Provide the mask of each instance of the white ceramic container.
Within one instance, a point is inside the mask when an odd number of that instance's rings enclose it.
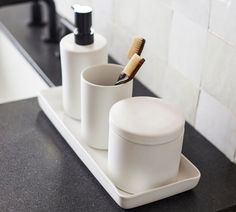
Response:
[[[108,145],[109,118],[109,111],[112,105],[118,101],[132,96],[133,81],[127,83],[119,85],[114,85],[119,75],[123,69],[123,66],[112,64],[105,64],[103,65],[96,65],[88,68],[83,71],[81,75],[81,128],[82,136],[89,146],[99,149],[107,149]]]
[[[92,26],[92,8],[88,6],[82,6],[78,4],[75,4],[71,7],[74,11],[74,18],[75,27],[74,32],[69,34],[62,38],[60,45],[61,64],[62,72],[63,98],[63,105],[65,113],[71,117],[77,119],[81,118],[81,108],[80,85],[80,75],[83,69],[96,64],[102,64],[107,63],[108,56],[107,49],[107,43],[106,39],[102,36],[98,34],[94,33]]]
[[[74,37],[73,32],[63,38],[60,43],[61,61],[62,70],[63,100],[63,105],[65,113],[71,117],[77,119],[81,119],[81,108],[80,85],[80,75],[83,69],[88,67],[92,65],[98,64],[107,63],[108,54],[107,53],[107,43],[105,39],[101,35],[95,34],[95,43],[88,45],[79,45],[74,42]]]
[[[136,193],[157,187],[165,184],[177,176],[178,173],[182,147],[185,121],[183,115],[169,104],[158,98],[146,97],[136,97],[120,101],[113,106],[110,111],[110,119],[108,157],[108,167],[109,173],[116,186],[125,191],[131,193]]]

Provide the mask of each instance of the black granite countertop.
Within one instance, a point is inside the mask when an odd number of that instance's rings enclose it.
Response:
[[[115,203],[63,139],[39,107],[36,98],[20,101],[0,105],[0,211],[15,211],[20,212],[33,211],[123,211]],[[192,190],[163,200],[130,210],[131,211],[200,211],[236,211],[236,166],[232,163],[200,134],[187,124],[185,134],[183,152],[199,169],[202,175],[198,186]],[[0,26],[43,78],[52,86],[61,84],[60,60],[54,56],[58,49],[58,44],[46,44],[39,39],[46,30],[35,28],[30,28],[25,25],[29,15],[28,3],[24,6],[16,6],[0,9],[0,20],[5,26]],[[154,95],[135,79],[134,90],[134,95],[145,95],[152,96]]]

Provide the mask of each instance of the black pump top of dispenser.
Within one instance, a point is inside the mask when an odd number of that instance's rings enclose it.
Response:
[[[76,4],[72,6],[73,11],[74,9],[75,17],[75,29],[74,31],[75,43],[79,45],[88,45],[93,43],[94,41],[94,33],[92,27],[91,29],[92,23],[92,8],[88,6],[81,6],[78,4]]]

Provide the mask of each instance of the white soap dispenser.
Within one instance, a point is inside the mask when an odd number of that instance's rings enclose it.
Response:
[[[105,38],[98,34],[94,33],[93,29],[91,28],[92,24],[92,8],[88,6],[81,6],[77,4],[72,6],[75,14],[75,28],[74,33],[69,34],[62,38],[60,45],[61,64],[62,72],[62,96],[63,102],[64,112],[71,117],[80,120],[81,117],[80,112],[81,99],[80,96],[80,75],[82,70],[90,66],[97,64],[103,64],[108,62],[107,42]]]

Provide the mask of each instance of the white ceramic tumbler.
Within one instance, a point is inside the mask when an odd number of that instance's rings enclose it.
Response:
[[[81,74],[81,128],[82,136],[89,146],[98,149],[102,149],[106,150],[108,147],[109,115],[109,111],[113,104],[123,99],[128,98],[132,96],[133,81],[128,82],[124,84],[118,85],[114,85],[124,67],[119,65],[111,64],[105,64],[101,65],[96,65],[88,68],[84,70]]]

